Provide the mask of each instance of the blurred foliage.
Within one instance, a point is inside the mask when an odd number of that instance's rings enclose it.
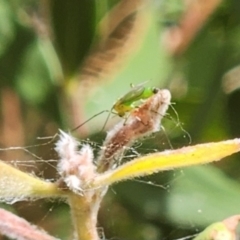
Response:
[[[110,109],[115,100],[128,91],[131,83],[137,84],[149,80],[147,85],[170,88],[178,117],[171,108],[163,124],[165,131],[136,144],[135,152],[148,152],[170,148],[169,141],[174,149],[189,144],[190,140],[186,133],[176,124],[179,117],[184,129],[191,137],[191,144],[239,137],[240,131],[240,81],[238,72],[231,69],[238,69],[240,61],[240,2],[236,0],[224,0],[206,21],[186,49],[179,54],[167,51],[165,35],[173,27],[179,26],[187,8],[183,1],[172,0],[141,1],[135,1],[136,5],[122,18],[112,12],[120,1],[112,0],[88,0],[14,1],[0,0],[0,117],[1,147],[33,145],[40,142],[35,138],[54,135],[58,128],[71,129],[100,111]],[[175,239],[196,233],[211,223],[219,221],[233,214],[238,214],[240,193],[239,155],[234,156],[213,166],[196,167],[154,175],[143,180],[154,182],[155,186],[132,181],[119,184],[110,189],[101,209],[99,227],[103,228],[106,238],[140,240]],[[47,230],[63,239],[68,239],[70,226],[69,215],[64,204],[57,203],[57,207],[41,202],[26,212],[28,204],[16,204],[15,211],[29,220],[42,226]],[[74,133],[82,138],[88,137],[99,146],[103,140],[103,134],[99,132],[106,118],[107,113],[94,118]],[[42,164],[30,170],[42,177],[55,178],[56,172],[46,164]],[[51,144],[30,150],[44,159],[55,158]],[[15,159],[33,159],[24,153],[8,152],[0,152],[1,158],[7,161]],[[113,117],[107,127],[117,121],[117,117]]]

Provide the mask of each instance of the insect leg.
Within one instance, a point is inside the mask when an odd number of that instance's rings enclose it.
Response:
[[[108,112],[110,110],[104,110],[94,115],[90,118],[85,121],[76,127],[71,130],[71,132],[72,132],[76,130],[91,120],[97,116],[98,116],[105,112]],[[109,115],[111,113],[110,111]]]
[[[111,110],[110,110],[106,120],[101,130],[101,132],[104,131],[105,128],[108,121],[110,117],[111,113],[114,113],[112,112],[113,108],[112,106]]]

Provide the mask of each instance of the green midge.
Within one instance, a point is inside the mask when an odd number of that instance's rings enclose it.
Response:
[[[122,97],[118,99],[116,103],[113,105],[112,110],[114,109],[118,115],[118,116],[123,117],[124,117],[126,113],[137,107],[136,102],[147,99],[158,92],[159,90],[158,88],[152,87],[144,87],[143,84],[145,83],[134,86],[128,93],[127,93]]]

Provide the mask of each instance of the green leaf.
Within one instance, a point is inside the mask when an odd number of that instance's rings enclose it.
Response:
[[[182,170],[182,177],[178,177],[177,181],[175,181],[171,189],[171,194],[168,195],[168,212],[170,221],[183,225],[188,226],[190,221],[192,225],[205,226],[211,223],[235,214],[239,212],[240,205],[239,201],[240,197],[240,184],[230,179],[218,169],[211,166],[206,166],[200,167],[201,166]]]

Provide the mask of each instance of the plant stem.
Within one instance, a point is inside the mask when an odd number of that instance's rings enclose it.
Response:
[[[75,194],[71,194],[69,197],[69,204],[71,208],[71,210],[72,218],[77,236],[76,239],[81,240],[99,240],[99,238],[96,226],[97,224],[97,217],[99,206],[99,204],[93,204],[92,198],[92,194],[87,193],[87,194],[83,196]]]

